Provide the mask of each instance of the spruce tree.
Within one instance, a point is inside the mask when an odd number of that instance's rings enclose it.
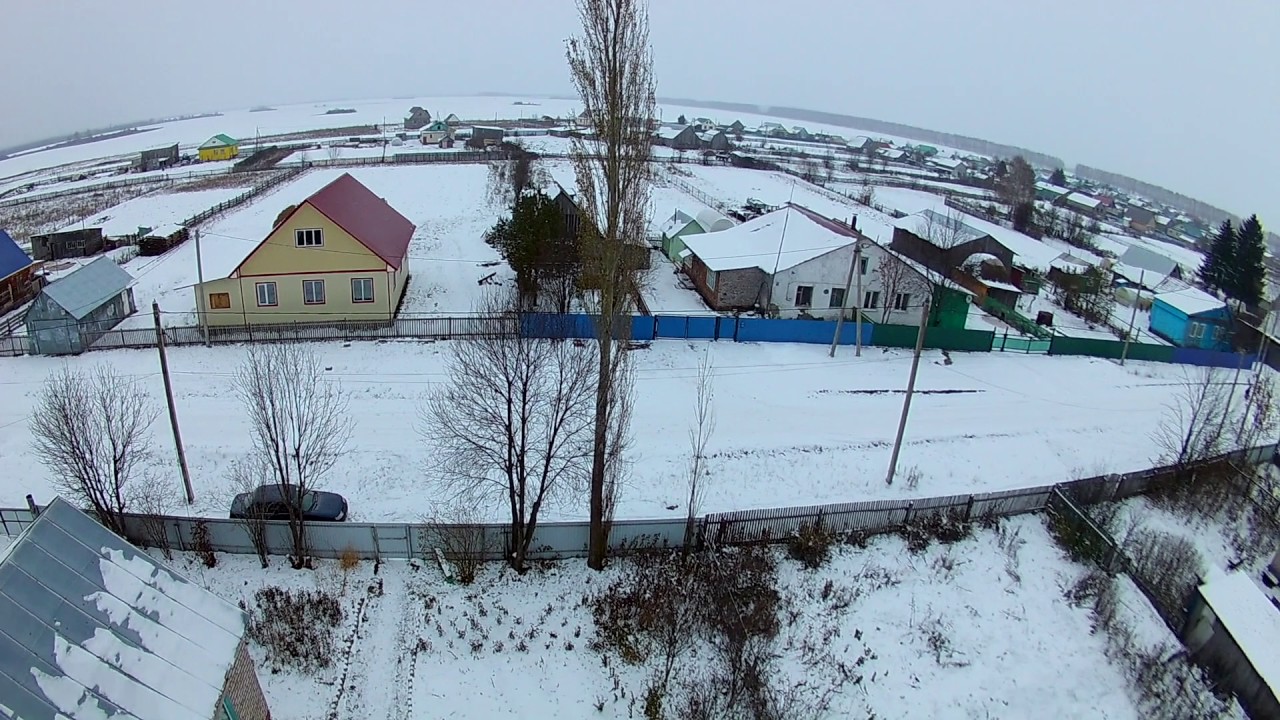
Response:
[[[1228,295],[1250,306],[1256,306],[1263,298],[1266,274],[1265,264],[1265,241],[1263,229],[1255,213],[1243,221],[1236,234],[1235,259]]]
[[[1053,172],[1050,178],[1051,183],[1060,187],[1065,187],[1067,184],[1067,179],[1064,170],[1061,168],[1056,168]]]
[[[1224,221],[1213,238],[1198,273],[1201,282],[1211,291],[1221,290],[1230,293],[1229,276],[1233,274],[1230,270],[1234,262],[1236,242],[1236,232],[1229,219]]]

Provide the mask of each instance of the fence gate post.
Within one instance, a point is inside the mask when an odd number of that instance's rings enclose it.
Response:
[[[911,518],[914,501],[908,503],[905,513],[903,523],[904,526],[909,524]]]
[[[966,522],[971,521],[973,507],[975,503],[975,496],[971,494],[968,498],[966,505],[966,512],[965,516]]]

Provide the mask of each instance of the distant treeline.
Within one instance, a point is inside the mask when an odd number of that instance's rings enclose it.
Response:
[[[1073,172],[1076,176],[1093,181],[1107,184],[1127,192],[1133,193],[1176,208],[1214,224],[1219,224],[1227,218],[1238,224],[1241,219],[1233,214],[1204,202],[1162,187],[1121,174],[1078,164]]]
[[[132,134],[127,131],[136,131],[142,126],[208,117],[219,117],[222,113],[202,113],[129,122],[100,128],[77,131],[69,134],[53,137],[0,149],[0,160],[17,153],[45,146],[80,144],[87,139],[102,135],[113,134]]]
[[[932,143],[997,158],[1010,158],[1020,154],[1034,165],[1051,168],[1064,168],[1064,162],[1057,157],[1014,146],[991,142],[983,139],[921,128],[905,124],[885,121],[869,118],[780,106],[759,106],[752,104],[673,98],[661,98],[662,102],[712,108],[732,112],[757,114],[851,128],[908,138],[918,141]]]

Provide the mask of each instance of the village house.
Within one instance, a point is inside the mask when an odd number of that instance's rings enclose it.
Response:
[[[414,224],[349,174],[344,174],[289,210],[285,216],[234,268],[213,274],[224,276],[196,286],[197,310],[205,314],[209,326],[252,325],[305,322],[389,322],[394,318],[409,277],[408,248],[415,229]]]
[[[238,156],[239,142],[226,134],[217,134],[198,147],[198,157],[201,162],[222,161],[233,159]]]
[[[1040,181],[1035,184],[1036,199],[1046,201],[1052,203],[1056,203],[1062,198],[1070,194],[1072,190],[1043,181]]]
[[[98,258],[45,287],[35,299],[24,318],[33,354],[50,355],[79,354],[89,349],[93,342],[136,310],[132,288],[133,278],[110,258],[104,256]]]
[[[718,130],[697,133],[702,148],[711,150],[717,152],[727,152],[732,149],[732,145],[727,134],[724,131]]]
[[[435,120],[422,127],[419,133],[419,137],[421,145],[439,145],[448,140],[452,140],[454,132],[452,128],[445,122],[440,120]]]
[[[1149,326],[1150,331],[1179,347],[1224,351],[1231,350],[1232,315],[1226,304],[1217,298],[1197,288],[1189,287],[1182,289],[1156,294],[1152,303]]]
[[[1155,229],[1155,213],[1148,209],[1134,205],[1130,205],[1125,212],[1128,227],[1133,230],[1142,233],[1148,233]]]
[[[7,718],[78,720],[82,718],[162,718],[176,720],[270,720],[271,714],[247,647],[247,617],[244,611],[183,577],[59,497],[54,499],[0,555],[0,714]]]
[[[692,216],[678,209],[674,211],[672,215],[659,229],[660,241],[663,252],[676,266],[683,266],[691,253],[682,240],[686,236],[725,230],[734,226],[734,222],[708,207]]]
[[[432,121],[432,117],[430,112],[419,106],[415,106],[410,109],[410,113],[403,123],[404,129],[409,131],[418,130],[424,127]]]
[[[1133,286],[1140,286],[1146,289],[1155,289],[1169,279],[1182,280],[1184,276],[1181,266],[1174,260],[1164,255],[1137,245],[1132,245],[1113,263],[1111,268],[1116,277]]]
[[[955,158],[948,158],[935,155],[930,157],[926,161],[927,165],[936,169],[947,175],[957,178],[962,178],[967,177],[969,170],[968,165],[962,160]]]
[[[40,277],[35,274],[35,265],[27,254],[17,244],[6,231],[0,229],[0,316],[25,303],[37,294],[41,290]]]
[[[74,229],[31,236],[32,255],[35,260],[49,261],[90,256],[103,252],[105,245],[105,241],[101,227]]]
[[[1077,191],[1069,193],[1063,200],[1064,205],[1070,209],[1088,216],[1093,217],[1099,214],[1101,202],[1098,199]]]
[[[687,274],[710,307],[717,310],[761,310],[781,318],[805,317],[835,320],[842,312],[849,318],[859,308],[867,321],[919,326],[923,299],[935,291],[941,279],[881,246],[853,228],[793,204],[723,231],[683,236],[683,241],[689,250]],[[863,244],[859,272],[863,292],[861,298],[844,297],[857,243]]]
[[[773,137],[784,137],[788,135],[786,128],[780,123],[774,122],[762,122],[757,129],[757,134]]]
[[[702,140],[692,126],[662,126],[655,132],[655,143],[678,150],[697,150],[703,147]]]
[[[736,120],[732,123],[722,128],[731,134],[740,135],[746,130],[745,125],[740,120]]]

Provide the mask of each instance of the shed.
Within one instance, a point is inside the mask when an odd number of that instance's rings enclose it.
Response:
[[[1145,287],[1153,288],[1167,278],[1183,279],[1182,269],[1175,260],[1159,253],[1137,245],[1131,245],[1117,260],[1112,269],[1115,273],[1134,283],[1142,282]]]
[[[139,165],[141,171],[153,171],[168,167],[177,163],[179,158],[178,143],[152,148],[141,151]]]
[[[670,126],[659,128],[656,133],[656,143],[678,150],[696,150],[702,148],[702,140],[693,127],[687,126]]]
[[[238,156],[238,149],[239,141],[225,134],[217,134],[198,147],[198,156],[201,162],[230,160]]]
[[[26,316],[26,325],[34,354],[55,355],[78,354],[88,349],[97,338],[136,310],[132,290],[129,286],[134,279],[109,258],[104,255],[45,287],[33,303]]]
[[[63,500],[56,498],[14,542],[0,553],[0,716],[28,720],[93,720],[114,717],[144,720],[266,720],[271,716],[246,646],[247,618],[242,610],[175,573]]]
[[[1218,682],[1233,691],[1251,718],[1280,718],[1280,652],[1280,610],[1273,605],[1245,570],[1227,574],[1215,569],[1193,596],[1183,639],[1194,659],[1210,668]]]
[[[484,126],[473,126],[471,130],[470,143],[477,146],[487,147],[501,143],[504,136],[504,131],[502,127]]]
[[[1229,334],[1232,326],[1232,316],[1226,304],[1214,296],[1193,287],[1155,294],[1150,316],[1150,331],[1179,347],[1215,350],[1230,350]]]
[[[92,256],[103,251],[105,244],[102,227],[90,227],[31,236],[32,256],[37,260],[56,260]]]
[[[31,259],[4,230],[0,230],[0,314],[6,313],[13,308],[31,299],[40,289],[39,280],[34,274],[34,265]]]

